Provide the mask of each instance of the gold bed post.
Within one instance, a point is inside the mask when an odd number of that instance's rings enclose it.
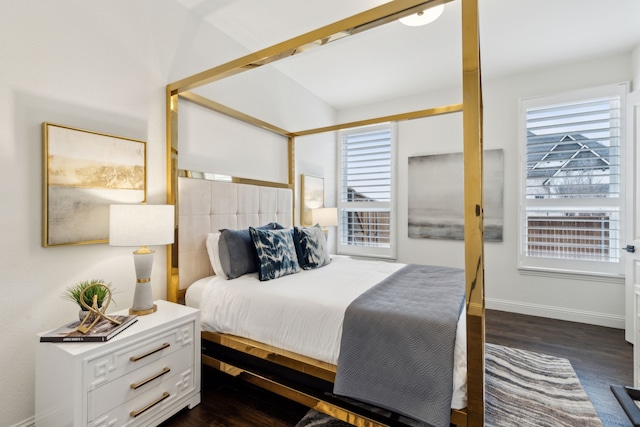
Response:
[[[478,0],[462,0],[462,24],[463,38],[462,42],[463,64],[463,121],[464,143],[464,225],[466,288],[467,334],[468,416],[467,427],[482,427],[484,423],[484,339],[485,331],[484,280],[484,253],[483,248],[484,236],[483,213],[483,169],[482,110],[479,33],[478,18]]]
[[[177,182],[178,138],[177,132],[178,128],[177,124],[178,116],[178,96],[177,92],[172,92],[167,86],[166,95],[166,154],[167,198],[166,203],[171,204],[176,206],[175,213],[175,220],[174,243],[167,246],[167,300],[173,302],[179,302],[178,266],[177,265],[178,225],[177,192]]]
[[[291,136],[288,136],[288,183],[292,191],[292,225],[295,225],[296,211],[296,200],[295,196],[296,192],[295,183],[296,174],[295,167],[295,137]]]

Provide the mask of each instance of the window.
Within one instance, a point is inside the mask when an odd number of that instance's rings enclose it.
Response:
[[[526,268],[593,274],[620,274],[624,271],[620,261],[623,217],[624,213],[623,130],[626,85],[612,85],[556,96],[523,100],[521,104],[521,165],[522,169],[520,223],[520,268]]]
[[[391,124],[345,130],[339,134],[339,197],[338,252],[344,254],[395,258],[395,245],[393,209],[392,210],[394,195],[393,186],[394,160],[394,128]]]

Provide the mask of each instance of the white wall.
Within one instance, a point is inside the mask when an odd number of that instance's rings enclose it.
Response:
[[[248,115],[290,132],[318,128],[335,124],[335,110],[322,101],[308,90],[279,71],[275,64],[252,69],[248,72],[241,73],[195,90],[197,93],[221,103],[228,107],[241,111]]]
[[[288,152],[287,138],[268,131],[213,112],[207,109],[186,101],[180,101],[178,110],[179,150],[178,167],[181,169],[235,176],[245,178],[286,183],[288,178]]]
[[[510,218],[505,230],[505,247],[488,250],[487,259],[493,254],[493,269],[486,272],[490,283],[487,287],[488,306],[523,312],[624,328],[624,286],[622,282],[614,283],[605,281],[524,275],[519,274],[514,268],[517,254],[516,239],[517,179],[507,179],[505,187],[505,216]],[[607,84],[632,80],[630,56],[624,55],[590,61],[488,82],[484,85],[485,93],[485,141],[503,147],[505,151],[505,177],[516,177],[518,163],[516,142],[517,138],[518,99]],[[501,265],[507,266],[502,270]]]
[[[336,140],[337,136],[335,132],[330,132],[296,138],[296,187],[298,190],[296,195],[297,207],[296,223],[300,222],[300,174],[306,174],[324,178],[324,202],[326,207],[337,207],[337,187]],[[328,227],[328,241],[330,253],[335,253],[337,245],[337,227]]]
[[[0,351],[0,368],[3,374],[0,384],[0,425],[27,425],[34,420],[34,367],[37,332],[55,328],[77,316],[77,307],[59,297],[64,288],[81,280],[101,278],[111,282],[118,292],[115,298],[119,309],[126,309],[131,301],[135,276],[130,248],[109,247],[105,244],[43,248],[41,244],[42,122],[46,121],[147,141],[147,194],[149,203],[165,203],[165,84],[245,53],[223,36],[189,14],[175,2],[164,0],[95,0],[59,0],[52,2],[23,0],[3,2],[0,18],[0,149],[0,196],[3,208],[0,213],[2,292],[0,316],[5,336]],[[165,247],[157,247],[152,279],[154,298],[165,298]]]
[[[633,51],[631,56],[632,68],[632,90],[635,91],[640,89],[640,43]]]

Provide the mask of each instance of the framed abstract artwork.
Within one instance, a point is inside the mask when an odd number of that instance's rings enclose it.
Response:
[[[458,153],[408,157],[408,238],[416,238],[458,240],[464,240],[464,210],[463,153]],[[484,237],[486,242],[501,242],[503,238],[503,196],[504,186],[503,179],[504,171],[503,149],[484,150]]]
[[[310,175],[302,174],[300,182],[301,194],[301,225],[306,226],[312,225],[311,210],[314,209],[324,207],[324,178],[312,176]]]
[[[109,231],[109,208],[110,204],[141,203],[146,201],[146,143],[139,140],[121,137],[44,122],[43,127],[43,222],[42,244],[44,247],[81,244],[104,243],[108,241]]]

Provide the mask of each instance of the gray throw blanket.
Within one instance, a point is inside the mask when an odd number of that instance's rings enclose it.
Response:
[[[464,302],[465,290],[464,269],[434,266],[407,265],[358,297],[347,308],[344,321],[334,393],[352,398],[396,412],[433,426],[449,426],[453,381],[453,361],[457,322]]]

